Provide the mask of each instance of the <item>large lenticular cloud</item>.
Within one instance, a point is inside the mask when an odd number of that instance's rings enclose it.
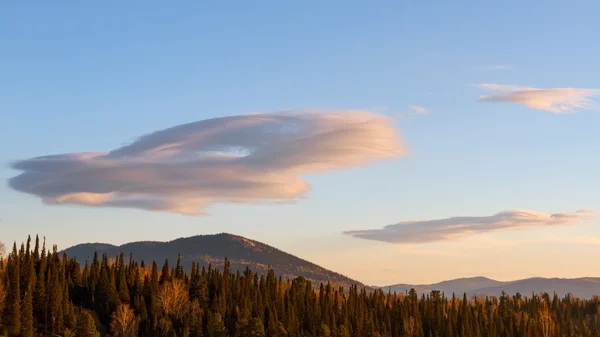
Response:
[[[60,154],[33,158],[13,163],[13,168],[23,172],[9,180],[12,189],[38,196],[47,204],[74,204],[103,207],[120,207],[188,214],[202,214],[207,206],[216,203],[243,203],[288,202],[304,196],[311,188],[301,177],[307,174],[362,165],[378,160],[397,156],[405,153],[400,137],[391,124],[391,119],[364,111],[350,111],[319,113],[307,111],[294,111],[283,113],[244,115],[210,119],[172,127],[143,136],[131,144],[108,152]]]

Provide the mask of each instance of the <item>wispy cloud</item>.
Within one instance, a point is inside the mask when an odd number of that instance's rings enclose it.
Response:
[[[555,243],[559,243],[575,245],[591,245],[593,246],[600,245],[600,238],[595,237],[581,236],[550,236],[545,238],[545,241]]]
[[[119,207],[190,214],[202,214],[207,207],[215,203],[283,203],[304,197],[311,187],[301,177],[306,174],[364,165],[374,161],[398,156],[405,152],[402,141],[393,125],[393,119],[365,111],[318,112],[310,111],[289,111],[281,113],[233,116],[204,120],[157,131],[141,137],[133,143],[108,152],[58,154],[24,160],[14,163],[12,167],[23,172],[8,181],[13,189],[38,196],[47,204],[74,204],[102,207]]]
[[[577,213],[595,213],[595,210],[587,208],[582,209],[578,210],[577,209]]]
[[[596,110],[600,110],[600,105],[591,98],[600,95],[600,89],[570,88],[549,88],[545,89],[528,87],[523,87],[512,85],[505,85],[485,83],[477,86],[481,88],[492,91],[492,94],[480,96],[480,101],[499,102],[522,104],[533,109],[549,111],[556,114],[573,112],[578,109]]]
[[[513,68],[512,66],[508,65],[491,65],[486,68],[489,70],[509,70]]]
[[[412,111],[413,114],[424,114],[428,113],[428,109],[424,107],[420,106],[414,105],[409,107]]]
[[[419,221],[406,221],[386,226],[381,229],[375,229],[348,231],[344,233],[358,238],[401,244],[421,243],[452,240],[477,234],[505,230],[514,230],[530,228],[563,225],[572,225],[581,221],[595,218],[589,213],[592,211],[549,214],[528,210],[511,210],[501,212],[491,216],[475,217],[454,217],[443,219]]]

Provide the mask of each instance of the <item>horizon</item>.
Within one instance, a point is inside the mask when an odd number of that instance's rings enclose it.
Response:
[[[505,283],[509,283],[540,278],[539,279],[551,280],[555,279],[564,280],[600,279],[600,276],[582,276],[572,277],[532,276],[521,278],[504,280],[493,278],[483,275],[466,276],[448,279],[443,279],[427,283],[408,283],[402,282],[391,284],[379,285],[367,283],[348,275],[340,273],[341,275],[359,282],[368,287],[385,288],[404,285],[411,286],[429,286],[451,281],[455,281],[477,279],[485,279]],[[239,237],[266,245],[281,251],[286,254],[290,254],[266,242],[262,242],[246,237],[234,234],[234,233],[221,232],[217,233],[200,234],[187,237],[179,237],[164,241],[139,241],[125,242],[121,244],[115,244],[108,242],[83,242],[65,248],[57,247],[59,252],[65,252],[70,249],[87,245],[108,245],[115,248],[120,248],[125,245],[140,243],[170,243],[182,239],[188,239],[200,236],[210,236],[225,235]],[[305,259],[301,256],[291,255],[321,267],[318,263]],[[21,242],[15,241],[14,244],[18,246],[26,241]],[[40,237],[40,242],[44,241],[46,237]],[[336,270],[326,269],[330,271],[338,273]],[[131,252],[121,251],[127,255]],[[158,263],[161,267],[160,261],[153,261]],[[32,240],[36,237],[31,236]],[[46,249],[50,248],[46,245]]]
[[[600,255],[600,189],[598,149],[600,144],[600,69],[597,62],[600,47],[593,45],[600,2],[549,0],[543,6],[511,0],[501,3],[473,3],[468,9],[451,3],[343,2],[204,4],[188,1],[174,7],[151,1],[141,3],[11,4],[0,15],[0,36],[7,52],[1,53],[0,109],[8,126],[0,134],[0,216],[1,241],[8,247],[35,232],[60,248],[93,241],[120,244],[225,232],[255,240],[366,284],[429,284],[475,275],[497,280],[590,277],[590,257]]]

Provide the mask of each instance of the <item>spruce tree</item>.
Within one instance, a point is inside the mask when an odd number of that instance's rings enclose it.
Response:
[[[20,260],[17,249],[16,243],[14,243],[12,253],[9,255],[7,264],[8,292],[6,296],[5,315],[4,325],[8,327],[8,332],[9,336],[19,336],[21,333],[21,301],[20,278]]]
[[[33,287],[31,282],[25,291],[25,295],[21,309],[21,337],[34,337],[34,327],[33,304]]]
[[[100,335],[96,327],[93,317],[86,311],[82,311],[79,315],[77,319],[77,325],[75,335],[77,337],[99,337]]]

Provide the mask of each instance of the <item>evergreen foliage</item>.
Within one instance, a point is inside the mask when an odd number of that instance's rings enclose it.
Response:
[[[223,270],[194,263],[188,275],[178,261],[172,268],[167,260],[160,268],[155,262],[137,262],[123,254],[113,257],[96,255],[82,266],[74,259],[58,254],[55,246],[49,253],[36,237],[35,247],[14,245],[11,253],[0,264],[0,336],[99,336],[98,328],[114,336],[162,336],[219,337],[249,336],[260,337],[379,337],[593,337],[600,336],[600,298],[582,299],[545,294],[486,297],[448,296],[436,291],[420,296],[413,290],[406,294],[395,294],[353,286],[348,289],[325,284],[315,287],[302,276],[292,280],[277,279],[272,269],[265,274],[257,274],[247,269],[243,272],[232,272],[227,262]]]

